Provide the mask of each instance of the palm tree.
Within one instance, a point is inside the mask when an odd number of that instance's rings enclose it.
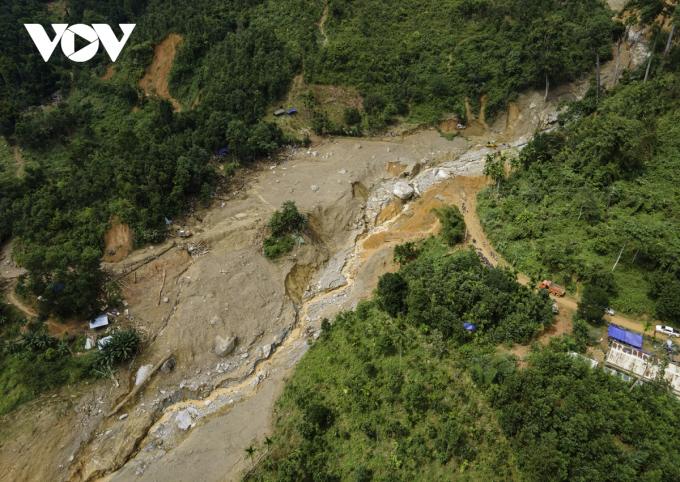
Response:
[[[269,437],[265,437],[264,444],[268,451],[270,450],[273,444],[273,440]]]
[[[257,449],[257,448],[252,445],[251,445],[244,450],[251,461],[252,462],[254,458],[254,454],[256,453]]]

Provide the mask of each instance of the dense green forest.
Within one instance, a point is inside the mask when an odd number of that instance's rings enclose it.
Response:
[[[565,352],[575,346],[575,340],[564,338],[532,353],[526,367],[520,369],[513,358],[494,348],[498,341],[513,341],[536,333],[535,320],[550,320],[549,301],[517,284],[505,271],[485,267],[472,251],[450,251],[441,241],[432,239],[419,246],[417,257],[401,268],[403,310],[393,316],[384,301],[387,290],[378,288],[375,299],[337,317],[333,323],[324,323],[322,334],[298,366],[277,406],[275,434],[246,450],[260,461],[247,479],[254,480],[354,480],[358,481],[429,480],[674,480],[680,477],[680,453],[675,445],[680,432],[680,413],[678,401],[662,385],[650,384],[632,389],[628,384]],[[464,321],[476,323],[479,330],[472,335],[461,328]],[[503,314],[493,319],[494,306],[503,305]],[[535,308],[541,313],[528,315]]]
[[[465,96],[476,106],[482,95],[488,96],[489,113],[498,109],[521,88],[568,80],[593,67],[596,57],[606,58],[615,30],[608,9],[597,0],[579,2],[499,0],[320,1],[284,0],[167,1],[81,0],[49,3],[36,0],[11,0],[0,7],[0,132],[11,153],[19,145],[25,165],[19,178],[11,174],[17,170],[0,165],[0,241],[17,237],[16,259],[31,272],[20,287],[24,294],[41,296],[41,312],[64,316],[90,314],[107,301],[99,298],[106,280],[99,267],[104,233],[114,215],[133,227],[136,244],[160,241],[166,235],[165,219],[181,215],[192,201],[210,199],[217,181],[212,160],[217,149],[230,148],[229,161],[246,163],[270,153],[289,141],[275,125],[262,121],[270,105],[285,95],[295,74],[304,73],[307,82],[357,86],[364,99],[364,110],[347,117],[351,123],[364,122],[377,129],[401,114],[433,121],[441,112],[461,112]],[[23,28],[22,23],[137,23],[137,27],[122,53],[111,80],[101,80],[109,60],[103,53],[87,64],[72,64],[57,51],[49,63],[43,62]],[[152,60],[154,47],[171,32],[183,35],[170,77],[170,91],[185,108],[175,113],[170,103],[143,95],[137,84]]]
[[[677,295],[680,285],[680,146],[678,142],[680,78],[677,68],[680,64],[680,52],[674,49],[657,66],[650,79],[644,82],[644,70],[632,74],[619,86],[597,102],[593,91],[585,99],[570,106],[561,119],[561,129],[537,136],[514,162],[513,173],[501,182],[500,189],[488,190],[481,198],[479,209],[484,225],[494,243],[513,265],[535,277],[551,277],[568,285],[598,283],[612,295],[614,307],[626,312],[650,314],[669,322],[680,323],[680,306]]]

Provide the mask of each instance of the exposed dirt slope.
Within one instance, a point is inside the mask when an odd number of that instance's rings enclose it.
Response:
[[[104,240],[104,261],[109,263],[123,261],[130,253],[134,246],[133,235],[132,231],[128,225],[121,222],[119,218],[113,218],[110,224],[109,230],[105,233]]]
[[[168,79],[175,57],[177,48],[183,39],[181,35],[172,33],[159,44],[155,47],[153,60],[139,84],[147,96],[156,95],[171,102],[175,111],[181,111],[181,104],[170,95]]]

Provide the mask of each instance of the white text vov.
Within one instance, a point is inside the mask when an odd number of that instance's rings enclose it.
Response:
[[[110,26],[106,24],[92,24],[91,26],[83,24],[75,24],[70,26],[66,24],[51,24],[54,31],[54,38],[50,39],[42,24],[26,24],[24,25],[44,60],[48,62],[57,46],[60,42],[62,51],[66,57],[75,62],[86,62],[92,59],[97,53],[99,49],[100,41],[113,63],[116,61],[137,24],[118,24],[123,34],[122,39],[118,39]],[[76,35],[90,43],[76,52],[75,47],[75,39]]]

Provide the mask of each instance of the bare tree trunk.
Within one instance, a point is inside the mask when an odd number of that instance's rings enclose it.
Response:
[[[596,53],[596,101],[599,102],[599,98],[601,79],[600,64],[600,60],[599,53]]]
[[[648,61],[644,78],[643,82],[647,82],[647,80],[648,80],[652,62],[653,54],[654,53],[650,53]]]
[[[617,44],[617,54],[615,68],[612,85],[616,85],[618,81],[619,72],[620,68],[621,54],[621,50],[622,40],[620,39]]]
[[[547,102],[549,93],[549,79],[547,71],[545,74],[545,89],[544,102]]]
[[[657,33],[652,44],[648,61],[645,74],[644,81],[642,82],[646,82],[648,80],[650,72],[654,53],[658,39],[658,33]]]
[[[626,246],[626,244],[625,242],[622,248],[615,263],[612,268],[612,272],[615,270],[619,263]]]
[[[676,28],[675,24],[673,24],[671,28],[671,30],[669,34],[666,46],[663,53],[664,57],[667,56],[671,48],[675,30]]]

